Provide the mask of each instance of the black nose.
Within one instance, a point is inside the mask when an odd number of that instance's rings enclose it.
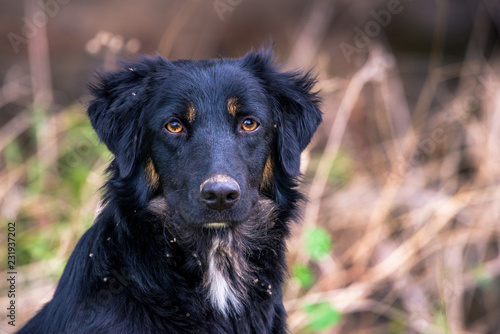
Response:
[[[221,211],[229,208],[236,204],[240,197],[240,188],[237,182],[232,178],[222,175],[218,175],[205,181],[200,188],[200,195],[203,202],[210,208]]]

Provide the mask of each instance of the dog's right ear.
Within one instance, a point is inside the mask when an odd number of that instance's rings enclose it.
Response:
[[[134,170],[134,165],[138,160],[139,148],[141,140],[141,132],[146,104],[150,102],[150,88],[156,71],[159,66],[166,66],[169,62],[160,56],[154,58],[144,57],[133,63],[124,63],[122,69],[100,75],[98,82],[90,86],[90,90],[94,98],[90,103],[88,109],[88,115],[91,123],[101,141],[105,143],[108,148],[115,156],[121,177],[127,177]]]

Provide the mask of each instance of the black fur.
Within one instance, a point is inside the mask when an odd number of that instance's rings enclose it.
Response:
[[[308,144],[321,120],[318,96],[310,91],[315,81],[310,75],[297,72],[279,72],[270,50],[262,50],[238,59],[171,62],[159,56],[125,64],[121,70],[103,75],[97,84],[91,88],[94,98],[88,109],[89,118],[99,137],[115,156],[108,169],[109,179],[106,184],[102,210],[93,226],[81,238],[69,260],[53,298],[19,333],[268,333],[286,333],[286,319],[281,290],[286,274],[285,251],[290,222],[297,218],[297,204],[302,197],[297,189],[301,152]],[[201,183],[215,175],[226,175],[239,184],[240,197],[232,207],[218,211],[205,205],[200,197]],[[255,131],[243,131],[241,123],[250,116],[260,124]],[[184,126],[180,133],[169,132],[164,125],[173,119]],[[228,99],[235,99],[235,111],[229,112]],[[209,224],[224,221],[224,227]],[[218,294],[217,286],[226,292]]]

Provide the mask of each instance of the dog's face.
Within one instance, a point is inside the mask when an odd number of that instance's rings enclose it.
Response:
[[[253,207],[260,198],[259,189],[264,177],[266,162],[270,154],[273,137],[274,120],[265,98],[265,92],[257,80],[246,71],[231,64],[211,63],[193,66],[197,63],[177,63],[169,76],[159,84],[158,89],[163,96],[154,107],[146,121],[147,142],[151,145],[151,159],[169,208],[174,208],[183,221],[191,225],[207,227],[224,227],[234,225],[247,219]]]
[[[282,210],[291,210],[299,196],[295,189],[300,163],[300,153],[307,145],[321,120],[317,96],[309,91],[315,81],[307,74],[281,73],[273,66],[271,52],[248,53],[244,58],[231,60],[187,61],[169,62],[162,58],[145,58],[103,78],[99,86],[92,88],[95,98],[90,105],[88,111],[92,124],[101,139],[115,155],[115,165],[118,171],[115,182],[128,183],[144,182],[144,193],[127,195],[139,197],[132,202],[145,204],[154,197],[161,196],[165,199],[169,211],[178,217],[177,221],[195,228],[231,228],[249,219],[260,199],[270,199]]]

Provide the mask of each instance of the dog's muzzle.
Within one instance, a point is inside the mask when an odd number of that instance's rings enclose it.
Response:
[[[236,180],[228,176],[218,174],[204,181],[200,186],[200,196],[203,203],[208,207],[219,211],[220,212],[230,208],[236,204],[240,198],[241,193],[240,191],[240,187]]]

